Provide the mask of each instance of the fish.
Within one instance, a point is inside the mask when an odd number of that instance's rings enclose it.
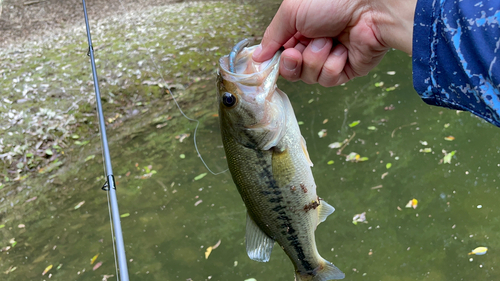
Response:
[[[300,129],[288,96],[276,86],[279,73],[280,50],[269,60],[259,64],[251,59],[257,46],[246,47],[250,44],[250,39],[245,39],[235,45],[230,54],[220,58],[217,79],[217,91],[221,136],[230,173],[247,209],[246,218],[246,250],[250,259],[261,262],[269,261],[274,244],[278,243],[293,263],[296,281],[321,281],[343,279],[346,275],[333,264],[320,256],[316,246],[315,231],[317,225],[325,220],[327,216],[334,212],[334,208],[316,195],[316,187],[311,168],[313,166],[308,153],[305,140],[301,134]]]

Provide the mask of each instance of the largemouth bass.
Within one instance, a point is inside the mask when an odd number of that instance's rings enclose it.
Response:
[[[217,81],[220,125],[223,143],[230,172],[240,194],[247,208],[246,239],[247,254],[251,259],[262,262],[269,261],[274,242],[278,242],[291,260],[295,268],[295,281],[323,281],[335,279],[342,279],[346,276],[330,262],[322,258],[317,251],[314,232],[318,224],[327,218],[335,209],[317,196],[315,183],[311,170],[312,163],[307,152],[306,143],[302,136],[291,104],[286,94],[277,88],[276,83],[279,73],[280,50],[271,60],[261,63],[255,63],[251,58],[256,46],[245,48],[249,41],[244,39],[234,47],[230,55],[221,58]]]

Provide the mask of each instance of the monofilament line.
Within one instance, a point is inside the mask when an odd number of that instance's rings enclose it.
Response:
[[[195,148],[199,158],[203,164],[206,168],[211,174],[216,175],[224,173],[228,171],[228,169],[219,172],[215,172],[210,169],[206,163],[201,155],[197,145],[196,137],[198,128],[200,124],[199,120],[188,117],[183,111],[177,101],[173,94],[172,87],[168,84],[163,75],[159,67],[153,57],[150,52],[149,57],[150,61],[152,62],[160,77],[167,89],[179,111],[183,116],[183,117],[192,122],[197,122],[194,130],[193,139]],[[141,33],[137,33],[139,39],[139,43],[144,49],[148,49],[144,43],[140,34]],[[123,10],[126,14],[130,14],[127,8],[126,8],[121,0],[118,0]],[[137,26],[133,25],[136,31],[137,31],[136,27]]]

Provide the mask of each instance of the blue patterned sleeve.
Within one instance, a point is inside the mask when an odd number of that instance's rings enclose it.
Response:
[[[443,0],[418,0],[415,13],[413,39],[413,75],[414,87],[424,101],[428,104],[469,111],[495,125],[500,127],[500,0],[457,0],[453,1]]]

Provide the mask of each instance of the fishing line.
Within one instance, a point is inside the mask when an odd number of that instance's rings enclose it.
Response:
[[[115,270],[117,278],[117,280],[120,280],[118,272],[118,267],[115,243],[115,239],[112,221],[112,217],[110,205],[110,199],[108,191],[107,194],[108,210],[110,221],[110,225],[112,241],[113,251],[114,260]]]
[[[96,101],[96,106],[99,123],[99,127],[102,145],[102,152],[104,168],[106,176],[106,181],[102,188],[103,190],[107,191],[108,201],[108,209],[111,218],[110,223],[112,229],[113,248],[113,252],[115,256],[115,268],[117,276],[117,280],[129,281],[127,264],[122,232],[118,204],[116,194],[116,188],[115,181],[112,169],[111,160],[106,133],[105,123],[101,100],[96,67],[95,63],[94,52],[92,44],[90,28],[87,12],[85,0],[82,0],[88,44],[89,48],[87,54],[90,58]],[[118,276],[118,269],[116,269],[116,259],[118,262],[119,270],[120,274]]]
[[[149,57],[150,61],[152,62],[160,77],[168,91],[178,109],[183,116],[183,117],[192,122],[197,122],[194,130],[193,139],[195,148],[199,158],[205,167],[210,173],[214,175],[218,175],[226,172],[229,170],[228,168],[222,171],[218,172],[213,172],[208,166],[201,155],[197,145],[196,137],[198,128],[200,124],[200,120],[190,118],[184,113],[176,99],[173,94],[172,88],[165,79],[159,67],[150,52]],[[149,50],[146,46],[143,41],[144,41],[139,32],[137,32],[137,28],[134,24],[134,28],[139,39],[138,42],[144,49]],[[123,10],[126,14],[130,14],[130,13],[121,0],[118,0]]]

